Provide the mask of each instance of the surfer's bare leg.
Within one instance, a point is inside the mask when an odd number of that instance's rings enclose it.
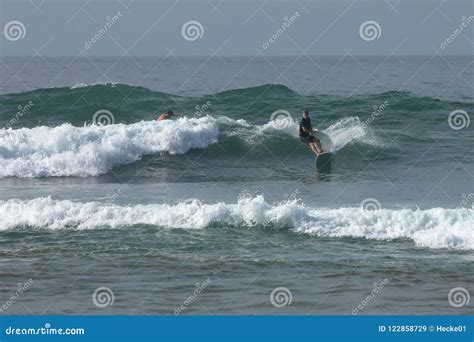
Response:
[[[323,153],[323,151],[321,145],[320,140],[316,138],[314,138],[314,142],[312,143],[315,147],[318,153]]]
[[[319,152],[320,153],[317,148],[314,142],[309,143],[308,145],[313,152],[314,152],[316,156],[319,156]]]

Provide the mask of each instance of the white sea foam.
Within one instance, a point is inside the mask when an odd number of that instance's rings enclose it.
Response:
[[[332,153],[341,149],[348,144],[357,142],[375,146],[381,146],[382,144],[375,134],[370,128],[363,125],[358,117],[353,116],[351,117],[345,117],[332,124],[325,129],[319,128],[324,134],[330,138],[331,142],[330,144]],[[281,122],[274,120],[267,123],[259,127],[259,131],[263,133],[270,131],[279,131],[298,138],[299,124],[294,121]],[[313,126],[317,126],[314,122]]]
[[[101,85],[114,87],[118,84],[114,82],[97,82],[89,84],[88,84],[81,82],[82,83],[77,83],[73,86],[69,88],[71,89],[75,89],[87,87],[92,86]]]
[[[341,149],[348,144],[358,142],[375,146],[382,146],[381,142],[370,128],[363,125],[358,117],[355,116],[351,117],[345,117],[332,124],[327,128],[322,131],[330,137],[334,147],[334,152]]]
[[[411,239],[420,247],[435,248],[474,249],[474,209],[450,209],[436,208],[425,210],[415,210],[405,209],[399,210],[385,209],[370,211],[359,208],[319,209],[305,207],[301,202],[293,201],[273,205],[266,202],[262,196],[243,198],[236,203],[230,204],[223,203],[205,204],[195,199],[174,204],[155,204],[122,206],[93,202],[82,203],[65,200],[59,201],[48,198],[39,198],[31,200],[16,200],[0,201],[0,230],[24,227],[55,229],[69,228],[74,229],[125,228],[139,224],[153,225],[165,228],[203,229],[213,224],[252,227],[258,225],[291,229],[296,232],[328,237],[354,237],[381,240]]]
[[[299,124],[296,122],[292,120],[288,119],[282,119],[278,120],[272,120],[265,124],[259,127],[258,129],[260,133],[265,133],[271,131],[276,131],[283,132],[289,135],[296,137],[298,137],[299,131]]]
[[[194,148],[204,148],[217,141],[219,133],[216,120],[210,117],[196,118],[182,118],[177,120],[156,122],[152,121],[144,121],[129,125],[121,124],[102,126],[93,126],[77,127],[67,124],[55,127],[42,127],[15,129],[0,129],[0,177],[14,176],[19,177],[64,176],[93,176],[105,173],[115,166],[131,163],[140,159],[144,155],[165,151],[171,154],[182,154]]]
[[[253,125],[242,119],[236,120],[223,116],[215,118],[207,116],[199,118],[185,118],[160,122],[144,121],[128,125],[122,124],[103,126],[94,126],[76,127],[66,123],[56,127],[42,127],[14,129],[0,129],[0,177],[44,177],[67,176],[95,176],[106,173],[115,167],[135,162],[143,156],[163,152],[174,154],[183,154],[194,148],[204,148],[216,142],[220,134],[220,128],[225,130],[225,137],[235,136],[251,145],[258,143],[258,138],[265,134],[286,134],[298,138],[298,124],[292,121],[282,127],[281,122],[271,121],[263,125]],[[332,151],[336,151],[353,142],[361,142],[369,144],[377,143],[372,133],[362,126],[357,117],[349,117],[340,120],[323,131],[331,141]]]
[[[252,125],[248,123],[245,119],[241,119],[235,120],[230,118],[226,116],[218,116],[216,119],[219,124],[223,124],[231,126],[238,126],[248,128],[253,127]]]

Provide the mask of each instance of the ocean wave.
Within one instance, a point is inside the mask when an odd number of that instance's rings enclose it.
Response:
[[[85,88],[97,86],[115,87],[118,84],[114,82],[96,82],[91,84],[87,84],[82,82],[79,83],[78,83],[68,88],[71,89],[71,90],[81,88]],[[48,88],[51,89],[55,89],[53,88]]]
[[[148,225],[165,228],[201,229],[219,226],[248,227],[286,228],[298,233],[324,237],[350,237],[380,240],[411,239],[418,247],[435,248],[449,248],[463,250],[474,250],[474,209],[453,209],[435,208],[426,210],[394,209],[366,210],[359,208],[341,208],[337,209],[311,208],[296,200],[273,204],[268,204],[261,195],[250,198],[242,198],[232,204],[222,203],[206,204],[195,199],[172,204],[157,204],[121,206],[109,203],[91,202],[84,203],[65,200],[55,200],[49,197],[29,200],[16,200],[0,201],[1,230],[20,228],[75,229],[130,228],[135,225]]]
[[[455,108],[462,108],[468,112],[473,108],[471,103],[456,102],[417,95],[402,91],[392,91],[348,97],[318,94],[300,94],[283,85],[269,84],[253,87],[229,90],[196,97],[184,96],[162,92],[144,87],[117,83],[99,83],[95,84],[77,84],[71,87],[49,88],[19,93],[0,95],[0,127],[6,126],[15,115],[19,108],[32,101],[35,105],[15,124],[16,128],[37,126],[41,124],[58,125],[67,122],[77,126],[91,120],[93,113],[102,108],[113,112],[117,122],[132,123],[142,120],[150,120],[160,112],[174,108],[162,108],[165,103],[173,103],[175,109],[190,115],[205,104],[207,113],[215,116],[224,115],[236,120],[243,119],[262,125],[275,110],[284,110],[295,114],[307,109],[316,114],[320,121],[339,119],[343,116],[356,115],[364,121],[373,117],[374,108],[378,108],[385,103],[383,114],[384,120],[375,120],[376,125],[391,127],[395,123],[403,128],[415,118],[419,121],[420,112],[428,114],[422,118],[425,124],[438,124],[446,120],[445,114],[450,112]]]
[[[371,128],[363,124],[357,116],[352,116],[348,117],[344,117],[334,122],[329,123],[328,127],[315,133],[321,141],[323,149],[329,152],[336,152],[342,149],[348,145],[358,144],[378,148],[384,147],[384,143],[375,133]],[[299,123],[293,120],[283,122],[280,120],[272,120],[262,125],[251,126],[244,120],[235,121],[231,120],[234,124],[238,124],[242,128],[249,128],[247,129],[238,129],[227,134],[229,136],[236,136],[249,144],[254,144],[260,142],[262,138],[273,139],[272,143],[268,145],[267,149],[276,149],[271,153],[278,154],[278,150],[286,151],[281,144],[287,144],[287,141],[280,142],[274,139],[277,135],[281,139],[285,137],[292,137],[294,141],[298,141],[298,129]]]
[[[167,152],[171,154],[182,154],[194,148],[204,148],[217,141],[219,131],[215,120],[210,117],[184,119],[157,122],[151,121],[144,121],[129,125],[121,124],[102,126],[97,125],[78,127],[66,124],[55,127],[42,126],[29,129],[25,128],[15,130],[11,129],[0,129],[0,177],[14,176],[19,177],[89,176],[96,176],[107,172],[116,166],[128,164],[139,160],[141,156],[163,152]]]
[[[153,121],[143,121],[129,125],[117,124],[102,126],[97,125],[78,127],[67,124],[54,127],[41,126],[32,128],[10,129],[0,129],[0,177],[22,177],[97,176],[108,172],[115,167],[132,163],[140,160],[142,156],[165,152],[173,155],[186,153],[193,149],[209,147],[219,140],[219,148],[215,148],[217,154],[224,145],[226,155],[240,155],[247,152],[267,154],[269,149],[275,154],[289,152],[298,144],[298,126],[295,121],[282,128],[278,122],[271,121],[263,125],[253,125],[242,119],[236,120],[223,116],[217,117],[206,116],[199,118],[182,118],[175,120],[157,122]],[[324,130],[321,139],[324,149],[335,152],[352,143],[360,143],[368,145],[375,145],[379,144],[371,131],[363,126],[357,117],[342,118]],[[255,148],[260,143],[263,148]],[[306,157],[309,151],[304,149]]]
[[[340,150],[348,144],[359,143],[378,147],[382,147],[384,145],[380,138],[366,125],[363,124],[357,116],[353,116],[349,117],[345,117],[331,124],[328,128],[323,130],[324,133],[330,137],[334,147],[333,146],[334,151]]]

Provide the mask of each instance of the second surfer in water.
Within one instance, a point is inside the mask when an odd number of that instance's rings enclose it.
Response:
[[[161,121],[165,120],[170,119],[174,116],[181,116],[183,115],[179,113],[175,113],[171,110],[161,114],[160,115],[156,120],[157,121]]]
[[[299,128],[299,135],[300,141],[307,144],[314,153],[318,156],[323,152],[320,141],[315,137],[311,133],[315,130],[313,130],[309,116],[309,111],[303,111],[303,117],[300,123]]]

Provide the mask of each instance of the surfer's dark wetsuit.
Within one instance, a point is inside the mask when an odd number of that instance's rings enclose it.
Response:
[[[301,142],[308,144],[314,142],[315,140],[314,136],[313,136],[309,133],[304,131],[303,128],[304,128],[311,131],[312,130],[311,121],[309,117],[305,118],[303,117],[300,123],[299,128],[299,137]]]

